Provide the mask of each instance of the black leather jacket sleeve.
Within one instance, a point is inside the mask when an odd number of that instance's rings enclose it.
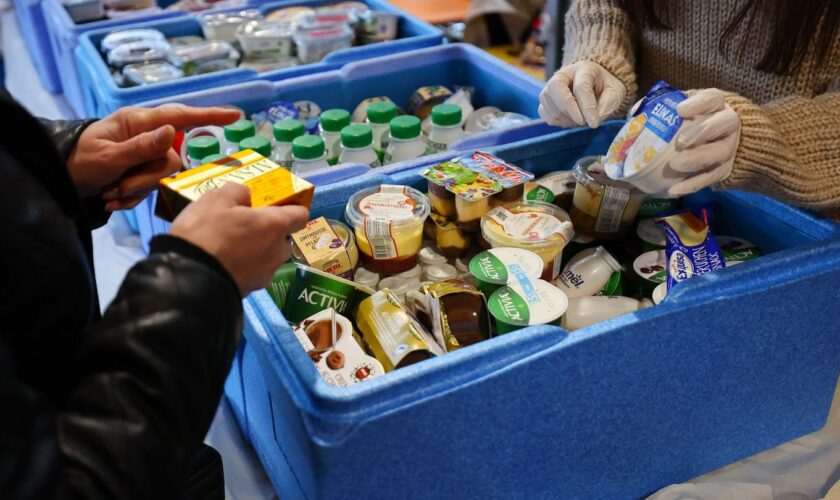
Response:
[[[176,250],[190,244],[182,240],[156,246],[160,250],[130,269],[116,297],[100,321],[86,334],[78,350],[77,379],[60,408],[50,408],[38,394],[12,378],[0,376],[0,392],[5,404],[15,405],[18,422],[7,422],[16,432],[11,440],[16,452],[15,469],[0,469],[12,477],[0,477],[0,485],[13,486],[9,498],[174,498],[178,494],[188,453],[202,441],[214,415],[236,346],[242,320],[240,294],[233,281],[217,261],[194,246],[187,253]],[[4,350],[0,344],[0,359]]]

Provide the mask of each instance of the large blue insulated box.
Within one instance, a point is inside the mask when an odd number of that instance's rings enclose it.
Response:
[[[40,4],[39,13],[43,18],[46,28],[43,39],[57,72],[58,90],[64,93],[68,102],[77,116],[82,117],[87,115],[84,103],[83,92],[74,59],[74,51],[78,44],[79,37],[86,32],[94,30],[115,30],[136,23],[144,23],[156,20],[181,16],[186,16],[187,12],[177,11],[163,11],[120,19],[107,19],[79,24],[74,22],[60,0],[38,0],[34,3]],[[158,0],[158,5],[165,6],[174,2]],[[53,62],[58,60],[60,64]]]
[[[349,62],[400,52],[404,52],[436,45],[443,43],[443,33],[437,28],[406,13],[383,0],[364,0],[372,9],[400,14],[398,39],[389,42],[353,47],[332,53],[319,62],[259,74],[251,69],[239,68],[203,75],[192,76],[173,81],[131,88],[121,88],[116,85],[98,48],[101,41],[111,30],[109,29],[95,30],[82,34],[74,55],[82,88],[86,115],[103,117],[121,107],[138,103],[260,78],[279,80],[336,69]],[[202,34],[198,19],[194,16],[144,23],[144,27],[161,30],[167,37]],[[289,2],[279,2],[262,5],[259,9],[265,13],[284,7],[297,6],[316,6],[334,3],[330,0],[306,0]]]
[[[59,71],[48,41],[48,32],[41,6],[41,0],[13,0],[19,27],[19,31],[22,36],[43,86],[48,92],[59,93],[63,90],[59,78]]]
[[[537,118],[539,95],[544,83],[472,45],[462,44],[449,44],[441,46],[350,63],[339,70],[275,82],[257,81],[210,89],[144,103],[143,106],[154,106],[170,102],[176,102],[196,106],[234,104],[251,114],[276,101],[290,101],[309,100],[318,104],[321,109],[342,108],[352,112],[361,101],[369,97],[387,96],[399,106],[405,109],[413,92],[422,86],[443,85],[452,89],[463,86],[475,88],[472,103],[474,107],[495,106],[503,110],[524,115],[533,120],[508,129],[473,134],[452,145],[450,151],[408,162],[402,162],[385,166],[377,170],[386,173],[410,168],[412,165],[451,158],[454,152],[490,147],[522,140],[556,131],[557,127],[551,127]]]
[[[840,294],[836,285],[840,269],[840,226],[757,194],[705,191],[686,197],[686,204],[714,203],[718,234],[734,234],[756,243],[765,254],[761,258],[684,282],[657,306],[568,333],[559,327],[535,326],[485,341],[348,388],[336,388],[325,384],[266,291],[254,293],[245,301],[245,346],[242,363],[245,410],[240,412],[250,440],[281,498],[638,498],[813,431],[823,426],[840,373]],[[617,131],[618,123],[595,130],[575,129],[494,149],[496,155],[539,174],[570,167],[580,156],[604,152]],[[390,175],[374,175],[316,191],[313,215],[341,216],[348,197],[358,189],[385,182],[423,186],[417,170]]]

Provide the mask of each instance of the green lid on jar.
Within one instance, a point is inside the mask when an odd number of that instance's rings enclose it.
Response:
[[[265,137],[259,136],[243,139],[239,144],[240,152],[246,149],[250,149],[258,153],[267,158],[271,157],[272,150],[271,141]]]
[[[273,131],[275,139],[279,142],[285,142],[290,143],[297,137],[304,135],[305,133],[304,125],[302,121],[294,119],[285,119],[279,121],[274,124]]]
[[[432,124],[440,126],[451,126],[460,125],[462,117],[462,112],[461,107],[453,104],[438,104],[432,110]]]
[[[204,158],[201,160],[202,164],[214,163],[219,160],[226,158],[227,156],[223,154],[214,154]]]
[[[339,132],[351,123],[351,117],[348,111],[341,109],[331,109],[323,112],[320,116],[320,123],[324,131],[331,132]]]
[[[251,120],[241,119],[224,127],[224,135],[226,140],[238,143],[245,139],[256,135],[256,131],[254,123]]]
[[[350,148],[362,148],[371,146],[373,139],[371,126],[362,124],[353,124],[343,128],[341,132],[341,143],[343,147]]]
[[[189,158],[197,159],[201,159],[211,155],[220,153],[220,145],[218,140],[212,136],[198,136],[189,140],[187,144],[187,150]]]
[[[397,109],[395,103],[388,101],[379,101],[371,104],[367,110],[367,118],[371,123],[380,124],[389,124],[391,120],[397,116]]]
[[[421,123],[419,118],[409,115],[403,115],[392,119],[390,123],[390,134],[392,138],[406,140],[413,139],[419,137],[421,132]]]
[[[292,143],[292,154],[296,159],[305,160],[313,160],[321,158],[325,153],[325,147],[323,139],[319,136],[313,135],[303,135],[294,139]]]

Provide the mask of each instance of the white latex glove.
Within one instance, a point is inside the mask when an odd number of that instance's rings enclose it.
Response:
[[[603,120],[617,110],[626,97],[626,88],[622,82],[599,64],[588,61],[580,61],[560,69],[545,85],[540,96],[540,105],[538,111],[541,118],[551,125],[566,127],[572,127],[588,125],[592,128],[598,127]]]
[[[723,93],[718,88],[703,89],[677,106],[677,111],[685,120],[676,137],[676,146],[677,154],[671,161],[670,165],[674,170],[686,174],[686,179],[668,189],[668,196],[677,197],[686,195],[725,180],[731,172],[740,139],[741,123],[739,116],[725,101]]]

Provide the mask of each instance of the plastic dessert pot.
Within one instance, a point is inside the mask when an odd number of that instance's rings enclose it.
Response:
[[[334,232],[341,241],[345,248],[349,257],[351,266],[354,270],[357,267],[359,259],[359,254],[354,234],[348,226],[339,221],[328,219],[327,221]],[[300,250],[294,242],[292,242],[292,257],[294,261],[304,264],[308,264]],[[341,276],[351,280],[353,275],[353,270],[346,274]]]
[[[424,224],[430,210],[427,198],[417,190],[404,186],[384,185],[362,190],[351,196],[346,208],[345,217],[354,230],[361,259],[367,269],[375,272],[396,273],[412,269],[418,262],[418,253],[421,247]]]
[[[519,203],[495,208],[481,219],[481,232],[492,248],[505,247],[523,248],[537,254],[544,262],[542,278],[549,281],[557,277],[561,269],[562,250],[574,234],[569,216],[563,209],[547,203],[523,201]]]
[[[576,232],[598,239],[609,240],[621,240],[631,227],[645,197],[643,193],[629,184],[611,179],[606,175],[602,163],[602,157],[590,156],[579,159],[573,169],[577,182],[573,198],[571,216]]]

